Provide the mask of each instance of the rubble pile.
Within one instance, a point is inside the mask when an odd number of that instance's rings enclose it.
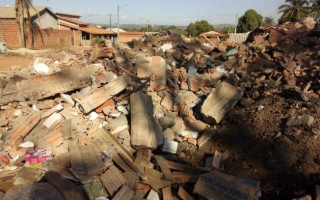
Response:
[[[298,173],[300,169],[308,168],[303,163],[307,151],[304,144],[317,141],[319,133],[318,101],[320,93],[319,70],[320,39],[314,36],[310,21],[256,30],[251,33],[245,45],[222,42],[217,46],[202,44],[197,40],[184,37],[173,32],[164,33],[158,36],[148,36],[117,47],[103,47],[79,53],[64,51],[36,59],[31,67],[23,69],[16,68],[0,73],[0,115],[1,151],[0,195],[5,199],[18,199],[22,195],[29,198],[62,199],[145,199],[153,200],[194,199],[260,199],[262,190],[262,199],[316,195],[313,191],[286,184],[291,181],[289,173]],[[312,151],[314,157],[319,159],[320,153],[316,147]],[[288,179],[282,180],[277,178],[280,173]],[[315,186],[317,181],[309,181],[308,184]],[[285,192],[279,191],[275,183]],[[311,170],[303,173],[315,173]],[[293,191],[297,187],[300,193]]]

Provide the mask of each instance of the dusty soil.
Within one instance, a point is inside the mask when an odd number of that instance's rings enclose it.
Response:
[[[8,54],[9,55],[0,55],[0,71],[3,71],[8,69],[13,66],[21,66],[23,68],[28,67],[31,63],[33,60],[33,56],[12,55]]]
[[[316,133],[319,126],[319,110],[314,109],[318,103],[313,101],[313,103],[300,101],[296,96],[290,94],[284,97],[278,94],[274,94],[256,101],[250,105],[245,107],[239,104],[227,115],[225,120],[217,126],[217,131],[210,141],[203,146],[198,150],[195,148],[190,148],[186,154],[190,156],[191,164],[199,166],[204,166],[205,157],[212,156],[216,150],[223,152],[228,151],[229,157],[224,163],[224,168],[223,172],[237,176],[260,181],[262,192],[262,199],[270,200],[271,199],[291,199],[298,196],[303,196],[307,194],[315,195],[314,186],[320,183],[320,175],[319,171],[320,163],[320,156],[319,139]],[[315,120],[314,124],[310,127],[306,126],[299,126],[287,127],[286,124],[289,114],[301,115],[306,114],[313,116]]]
[[[66,48],[60,49],[52,49],[36,50],[32,50],[23,48],[15,50],[9,50],[8,49],[9,53],[4,55],[0,53],[0,71],[3,71],[8,69],[13,66],[20,66],[21,68],[25,68],[29,66],[32,63],[35,56],[39,56],[44,57],[49,55],[50,53],[65,50],[70,50],[74,52],[78,52],[91,49],[91,47],[72,47],[74,46]]]

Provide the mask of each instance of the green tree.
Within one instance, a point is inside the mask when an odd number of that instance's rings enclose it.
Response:
[[[150,25],[147,25],[146,31],[149,32],[153,32],[153,26],[149,24]]]
[[[197,33],[197,31],[194,23],[190,23],[186,29],[187,34],[188,36],[192,36],[192,37],[196,35]]]
[[[306,0],[286,0],[285,2],[289,4],[284,4],[278,7],[279,11],[278,13],[282,13],[282,15],[279,20],[279,24],[281,21],[282,23],[285,22],[289,21],[294,22],[299,21],[308,16],[309,12],[309,8],[308,6],[309,2]]]
[[[317,20],[320,18],[320,0],[311,0],[312,5],[311,5],[310,9],[310,13],[313,17],[316,21]]]
[[[244,15],[239,18],[237,28],[237,32],[243,33],[251,31],[259,27],[263,24],[263,17],[254,10],[252,9],[250,9],[246,11]]]
[[[202,21],[197,21],[194,23],[190,23],[187,28],[186,30],[188,35],[191,36],[195,36],[200,34],[200,33],[212,30],[214,30],[213,24],[212,26],[208,21],[204,20],[200,20]]]
[[[165,26],[161,25],[159,27],[159,32],[164,31],[166,30]]]
[[[221,30],[221,32],[228,33],[234,33],[234,29],[236,28],[232,27],[223,27]]]
[[[172,25],[168,27],[167,30],[178,30],[178,28],[174,25]]]
[[[267,26],[275,24],[274,23],[274,19],[271,17],[265,17],[264,20],[264,25]]]

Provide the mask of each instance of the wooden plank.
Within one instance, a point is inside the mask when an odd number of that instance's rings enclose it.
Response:
[[[71,167],[75,172],[83,174],[86,174],[86,168],[83,162],[81,153],[80,149],[78,145],[70,144],[69,148],[70,152],[71,163]]]
[[[185,183],[189,182],[192,183],[196,183],[200,175],[201,174],[194,173],[188,172],[190,173],[182,172],[174,171],[172,174],[172,176],[176,183]]]
[[[116,150],[116,152],[120,152],[130,160],[133,162],[134,158],[133,157],[129,152],[129,151],[122,146],[111,134],[107,129],[106,127],[101,128],[103,129],[99,129],[99,133],[100,135],[105,141],[109,146]]]
[[[172,169],[180,171],[190,172],[197,173],[202,173],[210,171],[210,170],[205,168],[199,167],[194,167],[179,163],[167,160],[166,161],[166,162],[169,168]]]
[[[10,142],[11,146],[12,145],[20,138],[23,138],[37,125],[41,118],[39,112],[34,112],[32,113],[26,117],[22,116],[18,118],[15,122],[15,125],[8,135],[7,134],[6,140]]]
[[[123,174],[127,181],[127,184],[131,189],[136,190],[139,180],[140,176],[136,173],[130,172],[126,172]]]
[[[121,189],[119,191],[114,197],[112,200],[131,200],[131,199],[135,194],[135,192],[130,188],[126,185],[123,185]]]
[[[111,165],[108,170],[107,170],[101,175],[99,177],[102,183],[107,190],[108,192],[111,196],[122,186],[127,183],[127,181],[119,170],[113,165]]]
[[[171,172],[167,164],[165,159],[163,157],[155,155],[155,158],[157,162],[160,167],[163,174],[167,180],[171,180],[172,182],[173,178]]]
[[[6,192],[10,189],[13,188],[14,184],[10,182],[8,182],[0,181],[0,191]]]
[[[80,151],[82,156],[82,160],[86,168],[87,174],[90,175],[97,175],[101,173],[104,167],[102,160],[98,157],[98,153],[94,151],[93,146],[89,145],[91,146],[80,146]]]
[[[171,186],[169,186],[162,188],[162,190],[163,200],[172,200],[172,197]]]
[[[152,149],[156,149],[158,145],[163,144],[163,134],[162,130],[157,128],[158,124],[157,125],[156,120],[153,115],[153,107],[151,98],[147,95],[141,92],[136,92],[138,93],[131,94],[130,98],[131,112],[131,144],[134,146],[151,148]]]
[[[61,127],[61,132],[63,136],[63,139],[66,140],[70,139],[72,135],[71,136],[72,130],[72,124],[71,119],[67,120],[66,120]]]
[[[93,140],[92,144],[94,144],[98,150],[104,150],[112,154],[112,159],[117,165],[121,167],[121,169],[127,172],[134,172],[134,170],[118,155],[117,151],[108,145],[101,137],[102,136],[97,135],[95,139]]]
[[[163,174],[160,172],[153,169],[150,169],[146,168],[145,171],[144,175],[147,177],[145,181],[148,184],[152,187],[155,191],[160,192],[160,188],[161,190],[162,188],[170,185],[170,181],[165,180],[161,179],[163,178]]]
[[[180,197],[184,200],[193,200],[195,199],[180,186],[178,192],[179,197]]]

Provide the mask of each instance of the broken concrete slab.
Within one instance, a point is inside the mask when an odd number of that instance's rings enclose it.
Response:
[[[115,95],[119,93],[128,87],[130,83],[130,77],[127,75],[122,75],[124,76],[120,77],[106,85],[104,88],[100,88],[80,101],[79,103],[84,112],[87,113],[98,107],[107,101]]]
[[[76,105],[75,104],[75,102],[71,96],[67,94],[60,94],[61,98],[63,98],[65,102],[66,102],[72,106]]]
[[[201,108],[201,112],[205,121],[210,124],[216,123],[220,123],[221,121],[230,109],[241,99],[243,95],[243,91],[225,82],[222,82],[222,83],[218,85],[216,89],[210,94],[204,102]]]
[[[85,87],[91,84],[90,76],[94,71],[91,69],[79,69],[75,68],[73,69],[65,70],[46,76],[36,76],[29,79],[15,80],[10,80],[4,89],[2,94],[0,97],[0,105],[4,105],[14,101],[18,101],[37,100],[52,96],[59,93],[62,93]]]
[[[150,97],[145,94],[141,92],[137,92],[130,96],[131,113],[131,144],[134,146],[143,146],[149,148],[155,149],[159,145],[163,144],[163,133],[160,126],[156,120],[153,116],[153,107],[152,102]]]
[[[154,84],[154,87],[159,88],[159,89],[165,87],[166,85],[166,62],[162,57],[158,56],[154,56],[152,57],[147,57],[143,60],[137,63],[137,75],[139,78],[143,78],[150,77],[151,75],[151,79]]]

